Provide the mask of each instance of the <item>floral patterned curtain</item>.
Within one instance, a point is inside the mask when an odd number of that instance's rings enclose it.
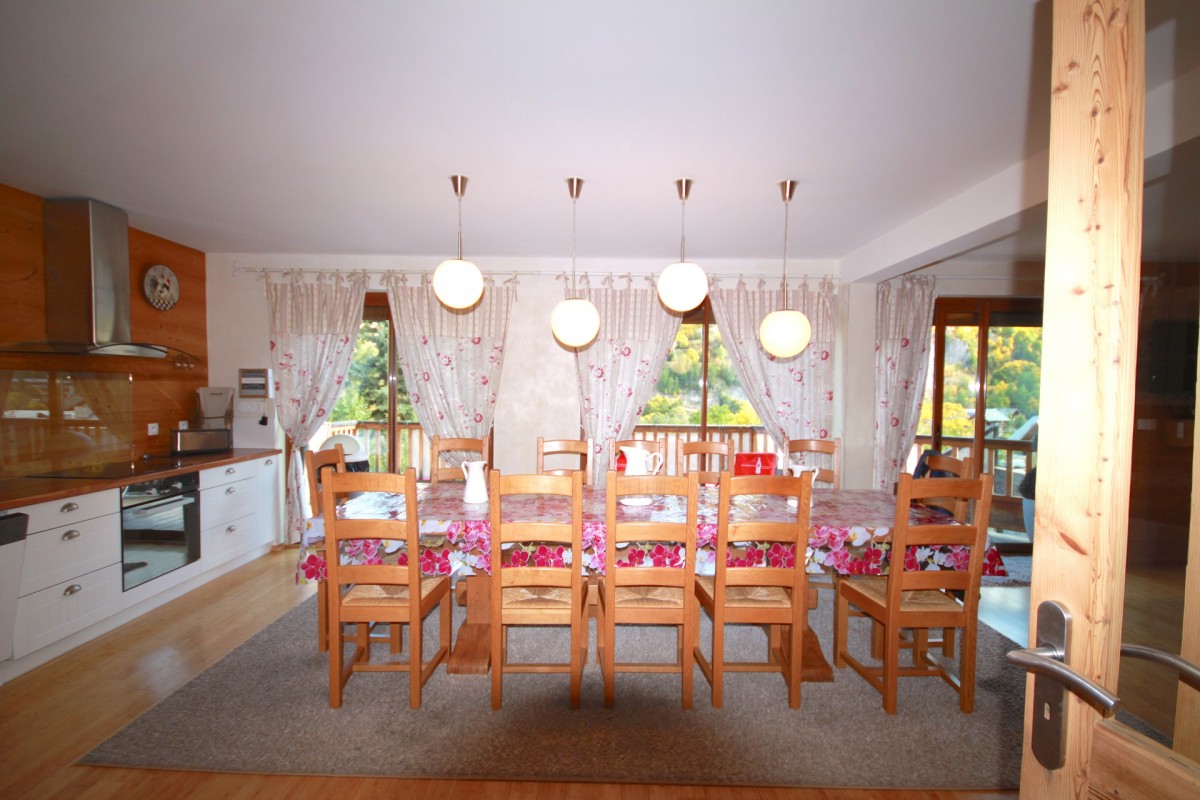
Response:
[[[646,288],[634,288],[632,275],[619,278],[606,275],[600,288],[592,288],[587,275],[582,277],[578,294],[595,305],[600,315],[600,329],[595,341],[575,352],[584,435],[593,439],[595,464],[607,465],[606,453],[612,441],[630,438],[647,401],[653,393],[664,364],[672,348],[681,318],[662,307],[654,283],[648,278]],[[593,482],[602,486],[606,478],[606,468],[593,470]],[[622,278],[627,285],[620,289],[613,284]],[[569,297],[569,284],[563,289]]]
[[[834,309],[836,300],[836,287],[833,280],[825,278],[813,290],[806,280],[787,289],[786,308],[802,310],[812,325],[812,338],[809,345],[798,355],[785,359],[776,358],[763,350],[758,337],[759,326],[767,314],[783,307],[781,300],[782,286],[769,290],[762,279],[752,290],[741,279],[732,289],[721,289],[717,280],[709,296],[718,328],[749,401],[762,420],[767,431],[782,452],[789,439],[806,438],[823,439],[831,436],[834,403],[833,378]]]
[[[282,280],[274,283],[268,273],[266,290],[270,313],[270,344],[278,418],[291,444],[286,489],[286,524],[281,544],[294,543],[301,539],[307,498],[304,494],[302,448],[314,434],[336,402],[352,359],[369,279],[365,272],[324,272],[306,275],[298,270],[282,273]]]
[[[876,380],[875,445],[873,479],[874,488],[890,491],[914,442],[925,386],[935,295],[935,281],[932,276],[906,275],[901,278],[879,284],[877,291],[876,322]]]
[[[499,286],[486,277],[483,298],[469,310],[452,310],[441,304],[434,294],[429,274],[421,276],[419,285],[408,286],[408,275],[393,273],[383,277],[395,325],[398,358],[413,407],[424,430],[428,436],[486,438],[491,431],[504,352],[504,343],[510,308],[516,293],[516,282],[513,278]]]

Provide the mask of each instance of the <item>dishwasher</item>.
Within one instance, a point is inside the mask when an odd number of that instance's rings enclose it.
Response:
[[[28,526],[28,515],[23,513],[0,514],[0,661],[11,658],[13,650],[13,639],[22,573],[24,549]]]

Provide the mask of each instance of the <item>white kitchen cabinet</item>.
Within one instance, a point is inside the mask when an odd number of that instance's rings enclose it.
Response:
[[[201,474],[201,557],[206,568],[220,564],[244,554],[258,546],[271,543],[273,535],[271,507],[278,500],[274,482],[277,475],[277,457],[271,457],[205,470]]]
[[[27,537],[13,644],[13,658],[19,658],[121,611],[120,491],[113,489],[28,506],[17,510],[29,515],[29,533]]]

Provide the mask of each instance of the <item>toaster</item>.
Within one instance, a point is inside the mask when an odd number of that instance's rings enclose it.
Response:
[[[184,430],[172,429],[171,434],[171,454],[187,454],[208,453],[226,451],[232,448],[231,430],[226,428],[214,429],[188,429]]]

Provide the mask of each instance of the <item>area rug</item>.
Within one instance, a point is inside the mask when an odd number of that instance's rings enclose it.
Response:
[[[1032,556],[1006,554],[1002,556],[1007,576],[982,576],[982,586],[1029,586],[1031,582],[1032,562]]]
[[[1024,674],[1006,663],[1004,654],[1017,645],[980,624],[976,709],[971,715],[959,713],[955,691],[939,679],[901,679],[898,715],[885,715],[879,695],[850,669],[835,670],[835,682],[804,684],[801,709],[788,709],[781,676],[738,672],[726,677],[725,708],[713,710],[708,685],[696,669],[694,710],[681,710],[677,675],[619,673],[614,709],[602,708],[602,679],[594,659],[595,621],[580,710],[570,710],[566,675],[506,675],[502,710],[490,710],[488,677],[437,673],[426,685],[420,710],[410,710],[404,673],[359,674],[350,678],[341,710],[327,707],[327,658],[315,652],[315,601],[310,599],[271,625],[80,760],[83,764],[211,771],[432,778],[760,785],[989,788],[1019,785]],[[675,645],[671,628],[622,631],[616,654],[619,660],[663,660]],[[521,630],[512,635],[513,658],[566,658],[564,638],[555,630]],[[730,659],[760,658],[767,642],[760,628],[748,627],[729,637]],[[824,599],[810,620],[829,656],[832,605]],[[853,620],[852,647],[866,659],[866,620]],[[436,619],[426,624],[427,641],[436,641]],[[710,641],[706,622],[701,641]]]

